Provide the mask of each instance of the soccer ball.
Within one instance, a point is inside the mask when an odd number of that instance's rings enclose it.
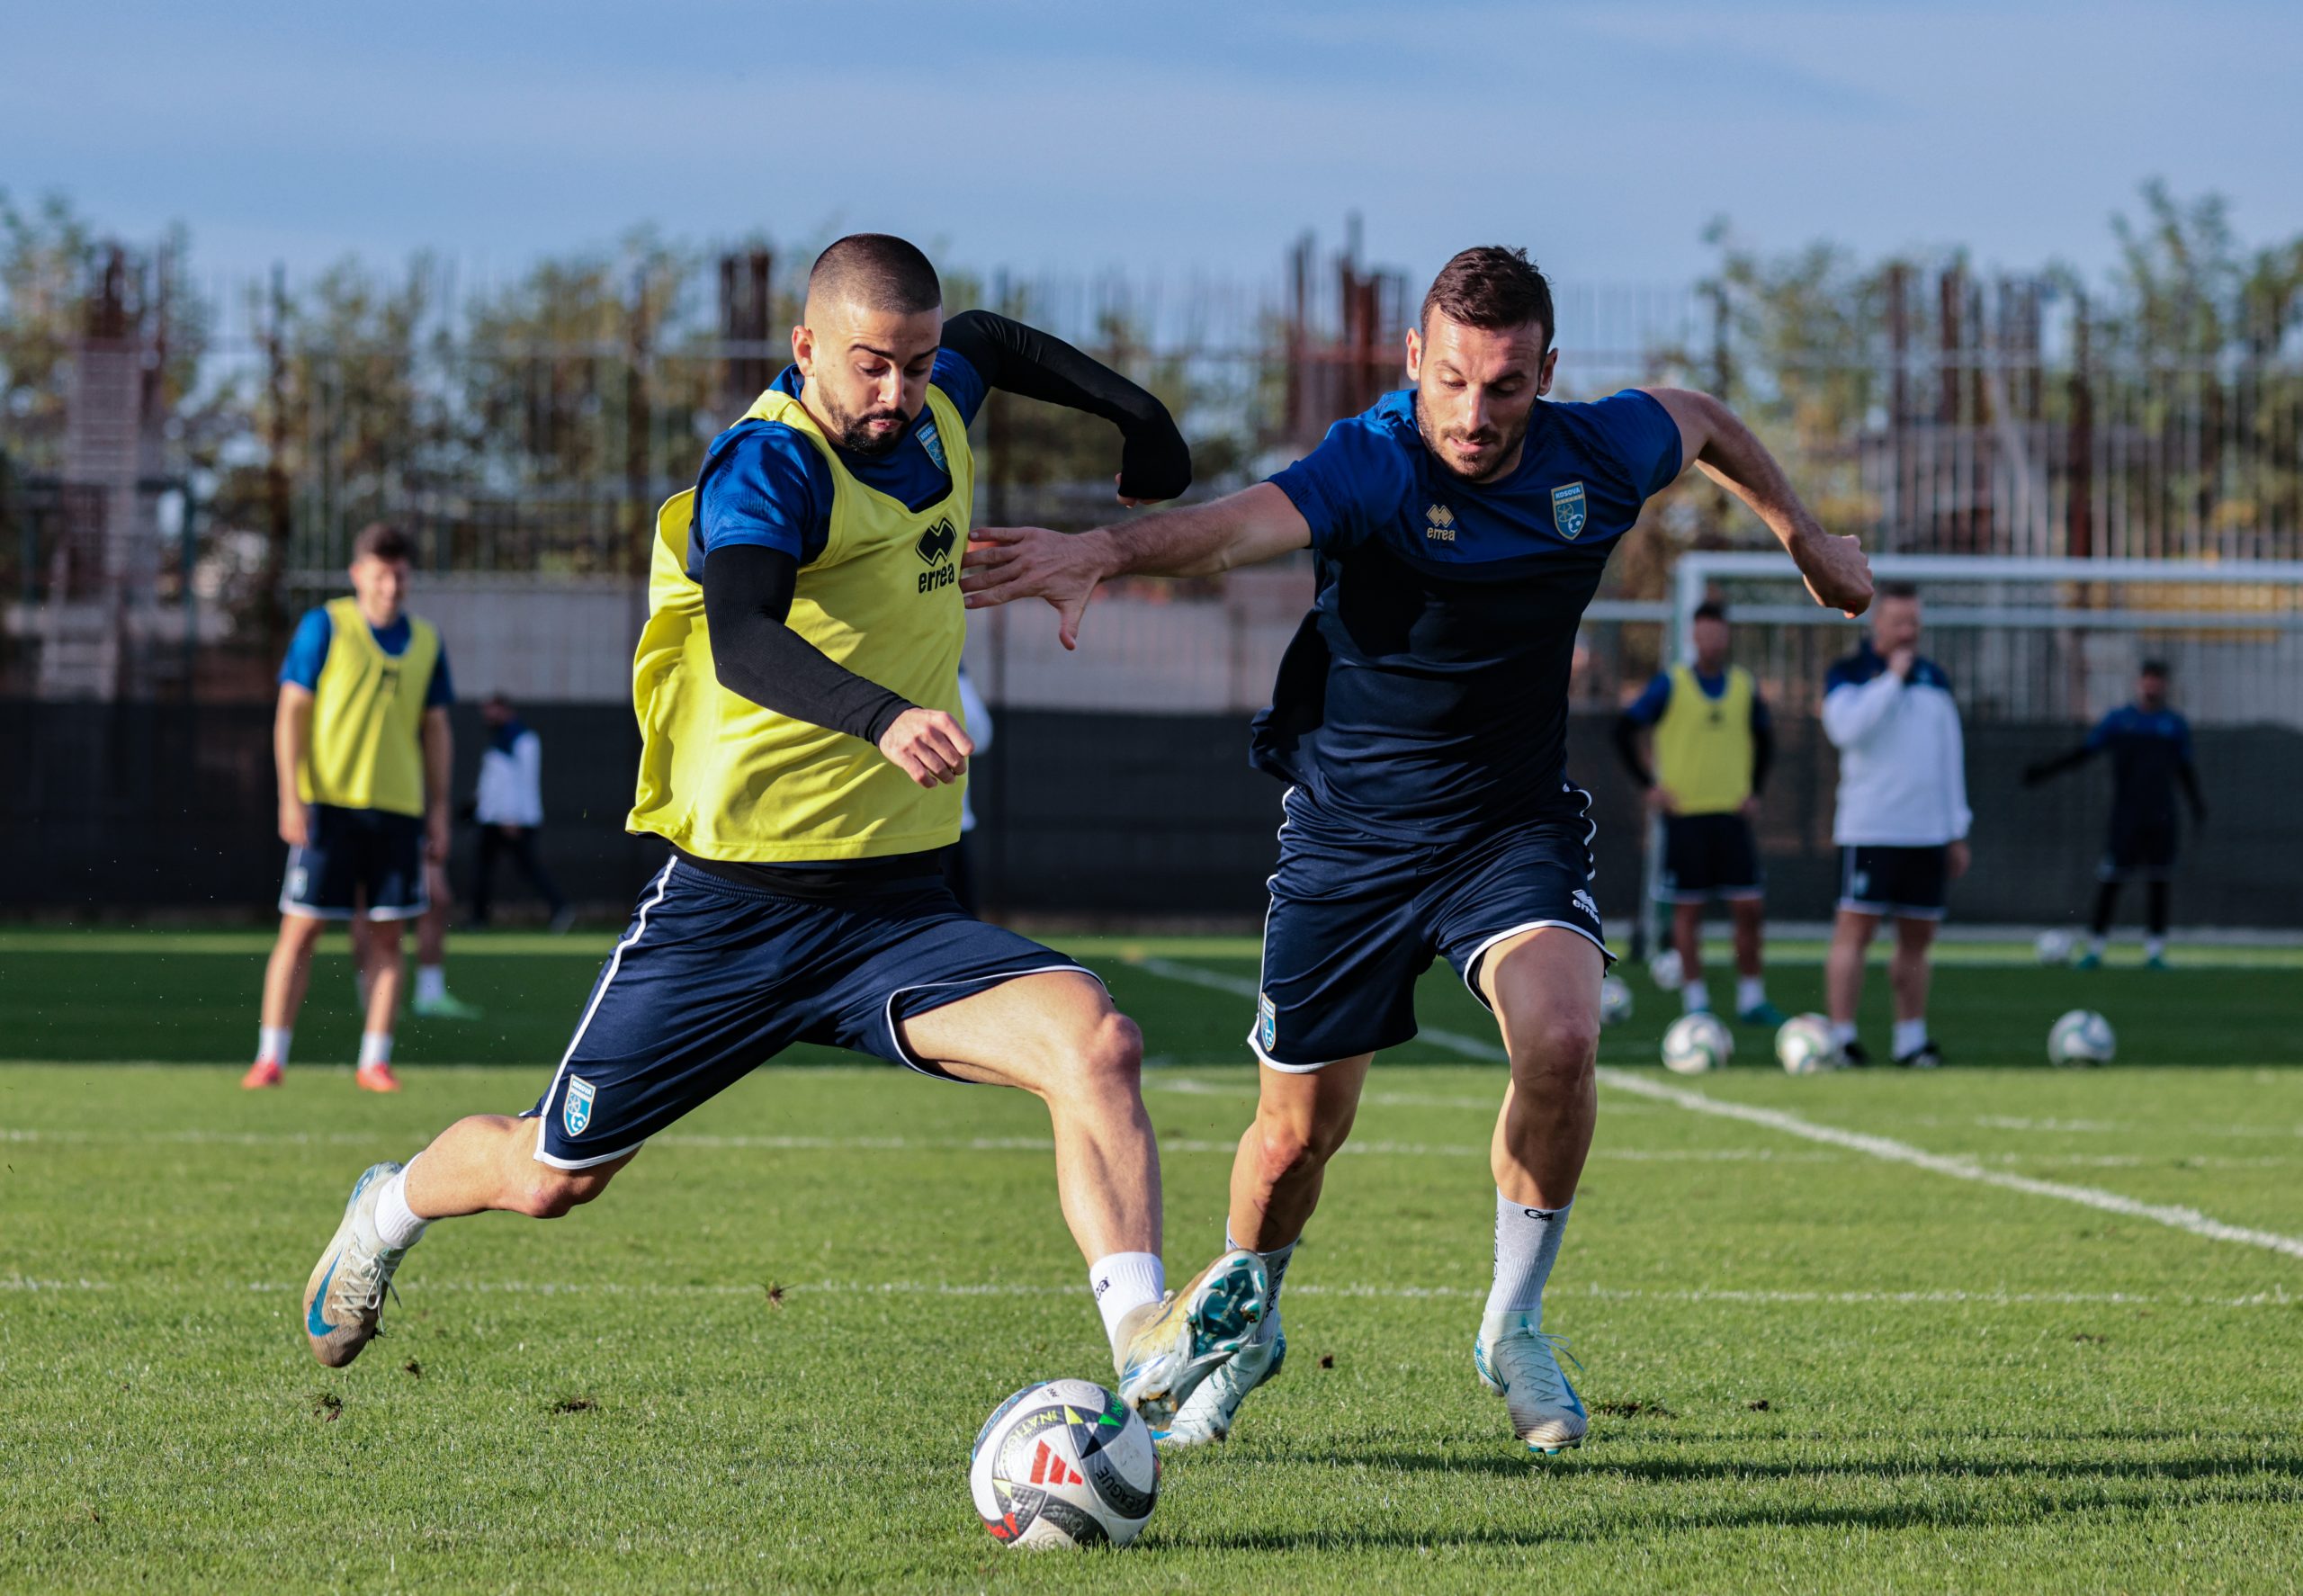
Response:
[[[2111,1026],[2101,1013],[2076,1009],[2061,1016],[2050,1028],[2048,1047],[2049,1061],[2058,1066],[2075,1067],[2108,1063],[2116,1056],[2116,1039]]]
[[[1676,1073],[1695,1075],[1725,1066],[1733,1055],[1734,1039],[1726,1026],[1711,1013],[1702,1012],[1683,1015],[1667,1029],[1662,1045],[1662,1059],[1666,1067]]]
[[[1105,1388],[1087,1380],[1062,1379],[1029,1385],[1004,1401],[987,1420],[974,1442],[970,1468],[970,1490],[987,1531],[1004,1545],[1027,1547],[1127,1545],[1139,1535],[1152,1511],[1158,1492],[1160,1463],[1151,1432],[1142,1418]]]
[[[1832,1042],[1829,1022],[1822,1014],[1804,1013],[1787,1020],[1778,1030],[1775,1045],[1777,1057],[1788,1074],[1806,1075],[1831,1070],[1838,1064],[1838,1051]]]
[[[1684,983],[1684,971],[1680,955],[1675,948],[1666,946],[1653,956],[1649,966],[1651,976],[1659,989],[1666,992],[1677,992]]]
[[[1629,1019],[1634,1012],[1634,993],[1628,984],[1618,977],[1610,975],[1604,978],[1600,989],[1600,1016],[1603,1026],[1612,1026]]]
[[[2035,942],[2035,953],[2039,963],[2043,965],[2054,966],[2068,964],[2074,950],[2074,938],[2066,931],[2050,929],[2040,933]]]

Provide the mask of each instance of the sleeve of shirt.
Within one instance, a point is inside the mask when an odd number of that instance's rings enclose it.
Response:
[[[1682,471],[1681,443],[1678,425],[1660,402],[1644,390],[1627,390],[1591,405],[1590,410],[1623,466],[1629,482],[1644,497],[1651,497],[1672,482]]]
[[[310,609],[300,621],[281,668],[278,679],[282,686],[292,683],[309,691],[315,691],[332,641],[332,623],[324,606]]]
[[[1771,734],[1772,727],[1771,713],[1766,702],[1755,686],[1752,695],[1750,719],[1750,728],[1755,735]]]
[[[515,740],[512,753],[518,783],[518,796],[525,824],[540,825],[542,820],[541,778],[542,752],[540,736],[529,730]]]
[[[2178,716],[2176,722],[2176,741],[2179,762],[2185,766],[2194,764],[2194,752],[2191,731],[2187,719]]]
[[[1883,723],[1898,703],[1904,689],[1904,682],[1891,672],[1884,671],[1861,685],[1847,677],[1835,676],[1825,695],[1822,708],[1822,720],[1827,739],[1836,747],[1844,750],[1868,740]]]
[[[2103,716],[2092,728],[2083,744],[2083,751],[2092,753],[2107,747],[2114,735],[2118,715],[2117,711]]]
[[[1334,423],[1317,450],[1268,479],[1286,495],[1308,524],[1313,549],[1322,553],[1339,553],[1367,539],[1384,518],[1395,513],[1409,480],[1410,467],[1391,438],[1362,417]]]
[[[1671,675],[1668,670],[1656,673],[1639,695],[1624,712],[1624,719],[1636,725],[1652,726],[1657,723],[1668,707],[1671,691]]]
[[[691,550],[690,569],[700,570],[703,554],[721,546],[748,545],[776,549],[804,566],[820,553],[828,541],[829,505],[816,479],[822,459],[796,430],[775,422],[758,422],[747,427],[723,445],[726,456],[706,474],[698,495],[694,523],[697,546]]]
[[[929,383],[941,390],[960,413],[964,421],[972,424],[987,396],[989,384],[972,362],[957,351],[947,346],[938,350],[930,373]]]
[[[426,704],[427,708],[444,708],[453,706],[454,700],[448,655],[444,641],[440,648],[426,689]]]

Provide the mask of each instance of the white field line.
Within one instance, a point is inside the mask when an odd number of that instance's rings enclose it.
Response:
[[[1732,1119],[1952,1178],[2162,1224],[2209,1240],[2259,1248],[2303,1260],[2303,1238],[2227,1224],[2189,1206],[2152,1204],[2100,1188],[2060,1183],[1986,1167],[1971,1159],[1934,1153],[1890,1138],[1824,1125],[1786,1112],[1719,1100],[1693,1090],[1648,1080],[1618,1068],[1601,1066],[1597,1072],[1600,1082],[1626,1093],[1701,1114]],[[1232,991],[1250,984],[1167,961],[1146,959],[1138,966],[1158,975],[1190,970],[1194,983]],[[1502,1056],[1499,1046],[1428,1029],[1420,1034],[1436,1044],[1471,1056],[1493,1059]]]
[[[2290,1306],[2303,1299],[2281,1289],[2231,1297],[2105,1292],[2036,1292],[1941,1288],[1919,1291],[1827,1291],[1717,1287],[1659,1289],[1588,1287],[1560,1289],[1553,1300],[1809,1305],[1952,1306],[2174,1306],[2218,1309]],[[419,1279],[413,1291],[514,1296],[707,1298],[739,1298],[765,1296],[767,1283],[677,1284],[650,1282]],[[1057,1297],[1080,1295],[1080,1286],[1017,1282],[819,1281],[779,1285],[781,1292],[847,1296],[916,1296],[943,1297]],[[1350,1299],[1484,1301],[1487,1287],[1329,1286],[1303,1281],[1287,1288],[1290,1296]],[[0,1275],[0,1290],[30,1293],[103,1293],[122,1289],[112,1282],[89,1278],[55,1279]],[[260,1295],[297,1291],[298,1282],[256,1280],[229,1288]]]

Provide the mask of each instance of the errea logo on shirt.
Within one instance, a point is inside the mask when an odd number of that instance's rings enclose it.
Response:
[[[923,533],[915,546],[919,557],[930,568],[919,575],[917,590],[922,595],[956,581],[956,569],[950,557],[956,542],[956,530],[949,518],[945,516]]]
[[[1426,541],[1452,543],[1456,541],[1456,521],[1451,511],[1445,506],[1433,504],[1426,511]]]

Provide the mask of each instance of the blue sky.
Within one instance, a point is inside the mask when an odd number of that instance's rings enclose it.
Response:
[[[1086,273],[1117,265],[1263,276],[1304,226],[1333,239],[1348,210],[1363,213],[1369,256],[1423,273],[1466,242],[1522,242],[1565,282],[1676,283],[1705,267],[1704,224],[1725,214],[1744,238],[1774,249],[1827,236],[1869,252],[1961,242],[1985,265],[2108,264],[2110,216],[2148,175],[2229,196],[2242,237],[2261,240],[2303,232],[2303,6],[2290,4],[744,4],[397,0],[389,5],[116,2],[103,6],[12,5],[0,64],[0,183],[19,201],[59,187],[105,226],[134,236],[184,220],[203,268],[241,271],[280,258],[302,270],[353,251],[383,263],[427,243],[498,273],[542,251],[605,244],[641,220],[694,240],[761,232],[795,243],[853,227],[906,232],[954,265]]]

